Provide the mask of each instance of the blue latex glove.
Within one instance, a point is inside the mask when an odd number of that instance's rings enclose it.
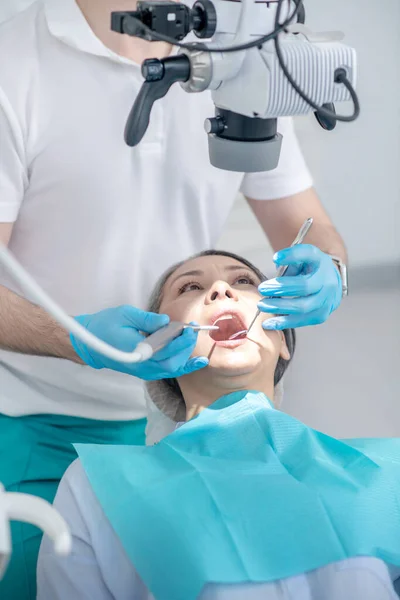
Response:
[[[138,377],[144,380],[154,380],[179,377],[202,368],[208,365],[207,358],[200,357],[192,359],[190,357],[196,345],[198,333],[187,327],[183,333],[146,361],[139,363],[123,363],[114,361],[90,348],[83,342],[71,333],[70,338],[74,349],[80,358],[88,365],[96,369],[106,368]],[[94,314],[75,317],[77,321],[91,333],[119,350],[130,352],[134,350],[139,343],[146,339],[140,332],[151,334],[169,323],[169,316],[146,312],[128,305],[124,305],[119,307],[107,309]]]
[[[259,301],[258,308],[263,312],[282,316],[273,317],[263,323],[263,328],[267,330],[280,330],[320,324],[326,321],[332,312],[339,307],[342,297],[342,283],[340,275],[330,256],[326,254],[313,245],[300,244],[282,250],[275,254],[274,261],[277,266],[289,265],[289,269],[283,277],[279,277],[265,281],[258,288],[261,295],[268,297]]]

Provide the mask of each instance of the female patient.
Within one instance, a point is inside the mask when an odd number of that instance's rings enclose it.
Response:
[[[72,555],[64,560],[55,555],[47,538],[43,540],[38,567],[38,600],[196,600],[280,600],[284,599],[313,600],[382,600],[398,598],[391,582],[399,575],[390,563],[400,565],[400,531],[388,525],[387,518],[399,521],[399,494],[379,452],[341,442],[314,431],[277,409],[279,382],[294,353],[295,341],[294,332],[265,331],[261,326],[265,314],[254,324],[248,337],[231,337],[248,327],[255,313],[262,273],[244,259],[227,253],[209,251],[171,269],[162,279],[151,300],[150,310],[168,314],[172,320],[219,325],[219,331],[199,334],[195,355],[209,357],[208,367],[179,379],[149,383],[149,392],[156,405],[177,423],[175,431],[153,447],[77,447],[80,458],[70,467],[60,484],[54,505],[69,523],[74,541]]]

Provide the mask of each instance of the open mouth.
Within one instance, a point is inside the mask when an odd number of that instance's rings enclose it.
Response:
[[[232,313],[225,313],[216,319],[213,325],[217,325],[219,329],[215,331],[210,331],[210,336],[214,341],[218,342],[243,339],[247,336],[247,329],[239,315]]]

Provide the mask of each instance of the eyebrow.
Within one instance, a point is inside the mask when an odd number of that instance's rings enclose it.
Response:
[[[200,276],[204,275],[204,271],[202,270],[191,270],[179,275],[171,282],[171,286],[178,280],[184,277],[193,276]],[[236,271],[243,271],[243,269],[248,269],[252,271],[252,269],[250,269],[244,265],[231,265],[224,267],[224,270],[229,272]]]

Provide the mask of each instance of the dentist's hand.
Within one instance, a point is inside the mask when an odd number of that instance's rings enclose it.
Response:
[[[123,363],[112,360],[92,349],[71,333],[70,337],[72,345],[76,353],[84,363],[96,369],[106,368],[135,376],[144,380],[154,380],[179,377],[207,366],[209,360],[201,357],[189,359],[196,345],[198,333],[187,327],[183,333],[154,355],[149,360],[139,363]],[[169,323],[169,316],[146,312],[128,305],[107,309],[94,314],[75,317],[77,321],[91,333],[111,345],[120,350],[128,352],[134,351],[139,342],[145,341],[145,336],[139,332],[150,334]]]
[[[280,330],[320,324],[326,321],[332,312],[338,308],[342,298],[342,284],[341,277],[331,257],[312,245],[300,244],[280,251],[274,255],[274,261],[277,266],[289,265],[288,271],[283,277],[279,277],[265,281],[258,288],[261,295],[267,297],[259,302],[258,308],[263,312],[279,315],[263,322],[263,328],[267,330]]]

